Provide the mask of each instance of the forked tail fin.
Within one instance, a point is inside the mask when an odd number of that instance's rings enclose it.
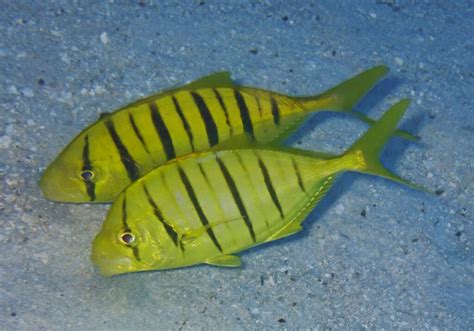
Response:
[[[419,190],[428,191],[424,188],[414,184],[394,174],[383,166],[379,159],[384,146],[395,131],[398,123],[403,116],[410,103],[409,99],[404,99],[397,103],[384,113],[380,120],[376,121],[374,125],[356,142],[343,154],[347,156],[355,155],[357,159],[357,166],[351,170],[383,177]]]
[[[304,104],[307,109],[318,108],[322,108],[335,111],[351,111],[352,109],[362,97],[372,89],[375,85],[389,70],[385,65],[380,65],[367,70],[318,95],[309,97],[302,97],[298,99]]]
[[[301,97],[297,98],[304,106],[308,110],[312,109],[317,110],[323,109],[333,111],[345,112],[352,115],[369,124],[373,125],[375,121],[363,114],[352,110],[355,105],[374,87],[389,70],[387,66],[381,65],[367,70],[349,79],[319,95],[308,97]],[[418,140],[418,138],[403,130],[395,130],[393,134],[409,140]]]

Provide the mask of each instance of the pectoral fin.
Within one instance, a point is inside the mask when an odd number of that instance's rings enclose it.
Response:
[[[239,217],[238,218],[234,218],[224,219],[219,221],[215,221],[207,225],[192,229],[186,229],[180,239],[182,245],[188,245],[190,244],[200,236],[204,234],[210,229],[219,225],[220,225],[235,221],[239,221],[243,218]]]
[[[204,262],[207,264],[222,267],[240,267],[241,265],[241,260],[238,256],[234,255],[220,255],[209,259]]]

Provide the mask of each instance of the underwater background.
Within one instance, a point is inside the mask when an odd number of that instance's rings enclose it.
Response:
[[[361,1],[156,1],[14,1],[0,0],[0,245],[0,329],[104,329],[109,328],[160,329],[271,329],[275,328],[358,329],[402,328],[419,329],[474,329],[474,264],[473,245],[474,169],[474,1],[365,0]],[[101,277],[90,262],[90,245],[104,218],[109,205],[63,204],[46,201],[36,184],[43,170],[76,134],[104,113],[156,92],[220,70],[229,70],[237,82],[294,95],[309,95],[324,90],[368,68],[383,63],[392,68],[388,77],[366,96],[356,109],[375,118],[398,99],[409,97],[413,101],[400,126],[422,138],[417,144],[396,138],[387,146],[382,160],[398,174],[435,192],[426,194],[382,179],[355,173],[345,174],[303,224],[305,230],[291,237],[239,253],[245,266],[235,270],[205,265],[177,270],[129,274],[111,278]],[[317,113],[287,142],[295,147],[341,153],[368,128],[364,123],[344,114]]]

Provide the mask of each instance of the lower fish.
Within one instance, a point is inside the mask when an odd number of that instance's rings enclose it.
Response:
[[[409,100],[402,100],[391,108],[351,147],[340,156],[288,148],[259,146],[250,148],[248,144],[229,144],[210,151],[192,154],[174,160],[153,170],[132,184],[121,193],[113,204],[100,231],[94,239],[92,249],[92,260],[98,267],[103,277],[132,272],[177,268],[204,263],[217,266],[236,267],[242,264],[236,253],[257,245],[279,239],[299,232],[302,228],[302,222],[329,190],[338,174],[345,171],[355,171],[384,177],[411,187],[418,187],[386,169],[379,161],[379,156],[386,142],[394,132],[409,104]]]

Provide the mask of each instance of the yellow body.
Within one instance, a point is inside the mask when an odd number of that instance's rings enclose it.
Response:
[[[245,133],[256,141],[262,143],[280,141],[295,129],[308,115],[310,111],[324,110],[342,111],[349,110],[388,70],[381,66],[370,69],[324,93],[313,97],[292,97],[260,89],[238,86],[233,84],[228,73],[222,72],[204,78],[179,88],[161,93],[127,106],[111,114],[107,114],[76,136],[73,140],[47,168],[40,181],[40,186],[45,196],[51,200],[67,202],[111,202],[128,185],[156,167],[178,157],[194,152],[204,151],[235,136]],[[356,115],[371,122],[360,114]]]
[[[101,266],[101,272],[106,275],[142,270],[174,268],[206,262],[213,263],[214,258],[231,254],[261,243],[286,235],[285,228],[295,220],[307,215],[331,185],[334,173],[343,169],[347,160],[337,159],[329,161],[283,152],[254,149],[201,153],[161,166],[127,188],[114,203],[100,233],[94,241],[94,261]],[[122,233],[131,233],[135,238],[135,247],[125,248],[121,242]],[[129,250],[130,260],[125,259],[115,260],[112,256],[122,250]],[[300,229],[299,223],[290,232],[295,232]],[[100,247],[116,244],[114,249]],[[128,263],[135,260],[140,263]]]
[[[225,266],[240,266],[239,258],[231,254],[253,246],[292,234],[300,230],[302,221],[329,189],[337,173],[348,170],[365,172],[386,177],[399,182],[410,184],[385,170],[377,159],[383,146],[395,129],[409,103],[402,101],[391,109],[357,142],[343,156],[331,156],[291,149],[272,149],[268,147],[216,150],[192,154],[175,160],[155,169],[136,181],[122,192],[112,206],[100,232],[93,241],[92,258],[105,276],[138,271],[174,268],[203,263]]]

